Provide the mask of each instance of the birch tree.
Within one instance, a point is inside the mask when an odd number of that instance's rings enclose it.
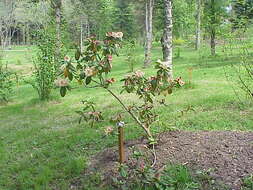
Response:
[[[172,32],[173,28],[172,17],[172,0],[164,0],[164,5],[165,13],[164,22],[165,20],[163,36],[161,40],[162,45],[163,57],[163,64],[167,66],[170,70],[169,74],[169,78],[173,79],[172,61]]]
[[[146,0],[145,9],[145,36],[146,40],[145,41],[145,54],[144,67],[148,67],[150,65],[151,61],[151,56],[152,40],[153,38],[152,31],[153,33],[152,29],[153,11],[154,4],[154,0]]]
[[[196,0],[196,37],[195,48],[197,51],[200,47],[201,39],[201,12],[202,8],[201,4],[201,0]]]
[[[61,30],[62,14],[62,0],[51,0],[51,5],[54,11],[55,21],[55,25],[56,39],[56,43],[55,58],[56,62],[58,62],[60,58],[61,52],[62,41],[61,38]]]

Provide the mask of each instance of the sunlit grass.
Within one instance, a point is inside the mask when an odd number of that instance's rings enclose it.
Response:
[[[0,189],[50,189],[55,186],[59,189],[68,189],[71,182],[85,170],[89,157],[105,148],[116,145],[117,137],[104,137],[103,128],[111,124],[106,120],[114,114],[122,110],[119,104],[102,89],[90,89],[82,88],[75,83],[74,88],[66,97],[61,98],[56,88],[49,102],[40,102],[35,91],[28,85],[21,82],[16,88],[10,104],[0,107]],[[245,100],[241,103],[235,95],[230,83],[226,79],[224,71],[231,72],[230,64],[237,64],[240,58],[224,58],[221,53],[215,59],[207,56],[200,59],[199,53],[189,48],[182,48],[181,58],[174,59],[174,77],[181,76],[185,81],[189,82],[189,68],[192,68],[192,76],[191,85],[175,90],[173,94],[166,97],[167,105],[161,107],[156,110],[159,115],[159,122],[154,123],[153,132],[175,129],[188,130],[253,130],[252,104]],[[82,107],[80,100],[89,99],[97,103],[97,109],[103,111],[105,121],[97,124],[92,128],[86,123],[78,124],[78,115],[74,112]],[[32,50],[14,51],[7,52],[4,61],[17,66],[25,74],[29,73],[27,65],[32,65],[30,57],[34,54]],[[115,77],[117,82],[112,89],[119,94],[121,84],[119,80],[129,71],[122,49],[123,56],[116,58],[113,63],[114,68],[110,76]],[[124,120],[127,124],[126,133],[126,139],[137,138],[144,134],[136,125],[126,113]],[[147,75],[154,73],[152,64],[147,70],[142,68],[143,49],[138,49],[137,53],[141,62],[133,67],[136,69],[143,69]],[[138,103],[138,99],[135,95],[121,94],[121,98],[128,103]],[[153,62],[162,57],[160,47],[155,47],[153,51]],[[26,49],[23,46],[20,50]],[[18,59],[21,63],[17,64]]]

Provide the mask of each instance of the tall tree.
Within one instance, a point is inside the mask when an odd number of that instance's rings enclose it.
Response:
[[[249,26],[250,22],[252,22],[253,16],[253,0],[232,0],[232,7],[233,13],[235,14],[235,18],[234,20],[233,18],[234,28],[240,28],[244,27],[244,28]]]
[[[205,1],[204,12],[204,18],[206,30],[207,33],[209,33],[210,39],[211,55],[214,56],[215,56],[216,52],[216,41],[217,35],[219,31],[220,27],[223,22],[225,22],[226,6],[228,2],[229,1],[223,0],[218,0],[220,1],[212,0],[207,0]]]
[[[200,47],[201,39],[201,10],[202,12],[201,0],[196,0],[196,37],[195,48],[197,51]]]
[[[56,40],[56,44],[55,59],[57,63],[60,59],[61,51],[62,42],[61,35],[61,31],[62,15],[62,0],[51,0],[51,5],[54,11],[55,20],[55,24]]]
[[[172,15],[172,0],[164,0],[165,17],[164,21],[165,21],[164,27],[164,31],[163,36],[161,40],[162,45],[163,57],[163,61],[166,66],[170,69],[169,76],[172,80],[173,76],[172,63],[172,32],[173,28]]]
[[[16,20],[15,15],[16,4],[14,0],[5,0],[0,2],[0,38],[2,50],[11,45],[11,42],[13,37],[17,30],[17,24]]]
[[[114,15],[115,15],[114,25],[115,29],[120,31],[124,33],[124,37],[127,38],[133,38],[135,34],[135,23],[133,13],[131,7],[131,3],[127,0],[117,0],[116,2]]]
[[[153,24],[153,16],[154,0],[146,0],[145,9],[146,10],[145,13],[145,33],[146,37],[145,44],[145,54],[144,67],[148,67],[150,65],[151,61],[151,52],[153,36],[152,26]]]

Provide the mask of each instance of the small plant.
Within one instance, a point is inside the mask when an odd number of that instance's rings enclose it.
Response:
[[[176,46],[181,46],[185,44],[185,40],[184,40],[180,38],[176,39],[173,40],[173,45]]]
[[[176,49],[175,58],[180,58],[181,56],[181,51],[180,47],[177,47]]]
[[[38,51],[36,56],[33,61],[34,66],[33,79],[34,80],[29,81],[25,81],[27,82],[32,85],[32,86],[37,92],[39,96],[40,100],[48,100],[50,96],[52,90],[54,86],[54,82],[56,77],[56,67],[54,57],[55,42],[53,37],[46,31],[44,30],[45,31],[37,32],[36,38],[37,36],[36,44],[37,42]]]
[[[253,174],[243,179],[243,186],[241,190],[252,190],[253,188]]]
[[[177,47],[176,48],[175,58],[181,58],[181,46],[185,44],[185,41],[184,40],[179,38],[180,39],[174,39],[173,42],[173,46]]]
[[[7,65],[3,65],[0,61],[0,101],[8,102],[13,91],[14,81],[16,78],[16,74],[8,69]]]
[[[125,45],[126,53],[127,57],[126,60],[129,67],[129,71],[132,72],[134,71],[134,66],[138,63],[138,59],[136,55],[136,43],[134,41],[130,41],[132,42],[129,42],[125,44],[123,45]]]
[[[195,190],[200,188],[200,186],[191,175],[190,171],[185,166],[179,165],[171,165],[165,166],[157,170],[153,169],[148,159],[148,154],[144,153],[133,147],[131,151],[130,161],[126,164],[120,165],[119,168],[119,175],[113,178],[113,184],[116,189],[123,189],[127,190],[136,189],[159,190],[169,190],[167,189],[176,190]]]
[[[226,75],[228,80],[232,82],[235,87],[234,90],[239,99],[241,92],[236,89],[239,89],[244,92],[245,95],[246,93],[246,97],[252,100],[253,100],[253,62],[252,57],[249,51],[250,47],[246,45],[241,48],[241,51],[240,56],[241,54],[240,62],[239,64],[235,64],[231,65],[231,66],[233,70],[233,74],[232,72],[228,73],[227,71]]]
[[[91,121],[91,125],[93,128],[94,123],[100,121],[104,120],[103,119],[102,114],[100,111],[96,111],[95,109],[95,105],[94,102],[89,101],[85,100],[83,101],[82,102],[82,103],[84,106],[82,110],[78,111],[75,112],[80,115],[79,124],[80,124],[82,120],[85,120],[86,122]]]
[[[151,124],[157,119],[157,115],[154,113],[155,101],[155,97],[160,94],[167,95],[172,93],[172,88],[181,84],[179,84],[181,80],[170,80],[168,74],[169,68],[160,61],[157,62],[155,67],[157,71],[155,76],[146,77],[142,71],[137,71],[126,76],[121,81],[123,84],[121,94],[123,92],[136,94],[142,101],[142,103],[133,105],[127,105],[121,100],[117,94],[113,92],[110,88],[116,80],[113,78],[109,78],[108,75],[112,69],[112,65],[113,55],[117,54],[117,48],[119,45],[124,34],[120,32],[107,32],[105,41],[98,41],[94,35],[86,40],[86,50],[82,53],[78,50],[75,55],[75,61],[66,56],[61,66],[62,70],[61,75],[62,78],[57,82],[62,96],[66,95],[67,90],[71,90],[68,81],[71,81],[75,78],[80,85],[89,86],[92,88],[97,88],[99,87],[105,89],[112,97],[116,99],[123,108],[146,133],[152,143],[154,141],[150,128]]]

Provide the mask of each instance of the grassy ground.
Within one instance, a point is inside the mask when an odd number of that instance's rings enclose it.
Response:
[[[85,169],[90,156],[103,149],[117,144],[117,139],[114,135],[104,138],[104,127],[111,125],[107,121],[97,124],[92,128],[86,123],[78,124],[78,116],[73,112],[81,108],[80,100],[90,99],[97,103],[97,109],[104,111],[104,117],[108,118],[121,109],[115,100],[108,95],[103,89],[89,89],[79,88],[75,89],[64,98],[60,98],[58,90],[54,90],[52,98],[49,102],[40,102],[35,91],[29,85],[21,83],[16,87],[11,102],[7,105],[0,106],[0,190],[25,189],[69,189],[71,182],[78,178]],[[210,59],[206,51],[196,52],[191,48],[181,48],[181,58],[174,59],[174,76],[182,76],[185,81],[189,80],[189,69],[193,68],[191,84],[177,90],[171,95],[166,98],[168,106],[156,109],[160,116],[159,121],[153,126],[154,132],[176,129],[185,130],[253,130],[252,104],[245,99],[240,102],[235,95],[231,84],[226,80],[225,73],[233,72],[229,64],[235,64],[239,62],[238,56],[227,57],[219,56]],[[7,51],[5,59],[11,67],[23,75],[31,73],[31,58],[34,53],[30,47],[30,50],[20,51]],[[111,75],[119,81],[129,70],[125,60],[124,51],[122,51],[122,55],[114,60],[114,71]],[[125,119],[127,124],[126,133],[126,139],[137,138],[144,134],[127,115]],[[121,96],[125,102],[131,103],[138,102],[137,97],[123,94]],[[153,49],[153,61],[161,57],[161,50],[158,46]],[[139,48],[136,52],[139,59],[143,60],[143,50]],[[113,87],[113,91],[119,92],[120,81]],[[143,70],[148,75],[154,72],[151,67]],[[141,69],[141,63],[134,68]],[[191,106],[191,111],[185,111]]]

